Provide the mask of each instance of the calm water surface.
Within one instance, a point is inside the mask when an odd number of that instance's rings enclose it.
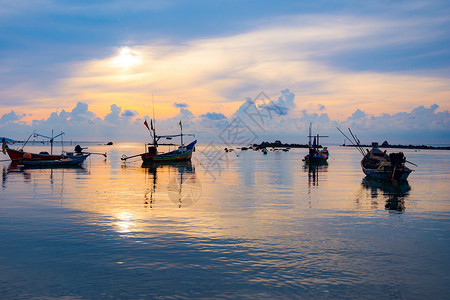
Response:
[[[94,299],[207,298],[398,299],[447,299],[450,292],[450,151],[405,151],[407,159],[419,165],[406,184],[394,186],[366,180],[359,166],[360,156],[355,149],[331,147],[329,165],[314,169],[304,168],[301,159],[306,151],[302,149],[267,153],[238,150],[227,154],[205,145],[198,147],[191,164],[143,167],[138,159],[123,165],[120,160],[122,154],[132,155],[143,151],[143,144],[123,144],[109,146],[89,144],[89,151],[109,153],[106,161],[100,156],[91,156],[81,168],[33,169],[22,170],[2,161],[2,186],[0,198],[0,299]]]

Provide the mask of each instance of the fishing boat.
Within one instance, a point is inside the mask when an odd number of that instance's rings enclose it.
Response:
[[[76,166],[81,165],[86,158],[90,155],[90,153],[86,153],[84,154],[79,154],[72,156],[67,156],[63,158],[59,159],[43,160],[30,160],[24,159],[19,162],[19,164],[20,164],[27,167],[57,167]]]
[[[405,181],[413,170],[412,170],[406,166],[405,167],[406,159],[403,152],[393,153],[387,154],[386,151],[381,151],[378,147],[378,143],[373,141],[371,150],[366,149],[366,153],[361,161],[361,165],[363,173],[370,178],[382,181],[399,181],[397,182]]]
[[[405,163],[409,163],[416,166],[414,163],[407,161],[403,152],[400,152],[387,154],[387,151],[382,151],[379,149],[378,142],[372,142],[372,149],[363,149],[359,140],[352,132],[349,127],[349,131],[353,139],[348,138],[338,127],[338,129],[352,144],[361,153],[363,157],[360,163],[363,173],[369,178],[381,181],[396,183],[406,181],[410,173],[414,171],[406,166]]]
[[[172,135],[157,135],[155,129],[153,125],[153,120],[151,120],[151,129],[150,129],[146,120],[145,119],[144,124],[150,132],[153,139],[153,143],[146,143],[145,148],[146,152],[130,156],[122,155],[121,160],[125,161],[131,158],[137,157],[141,157],[143,163],[175,162],[186,161],[190,161],[192,156],[192,152],[195,151],[196,140],[184,146],[183,136],[196,136],[193,134],[187,134],[183,133],[182,129],[182,125],[181,121],[179,122],[181,133]],[[158,152],[158,147],[162,144],[159,144],[159,139],[164,138],[170,140],[175,137],[180,137],[181,140],[180,145],[176,150],[171,151],[162,153]]]
[[[9,156],[12,162],[15,162],[25,166],[36,166],[40,167],[51,166],[69,166],[80,165],[91,153],[83,152],[83,148],[79,145],[75,146],[74,152],[66,152],[63,150],[61,154],[53,154],[53,145],[55,138],[61,137],[66,133],[62,132],[54,137],[53,130],[51,137],[36,133],[32,133],[20,149],[13,149],[8,146],[4,140],[3,143],[3,152]],[[50,146],[50,153],[46,151],[35,153],[25,151],[24,148],[30,139],[32,137],[42,137],[49,140]],[[106,157],[106,152],[105,154],[100,154]],[[63,146],[63,141],[61,143]]]
[[[312,164],[316,165],[327,164],[328,156],[329,158],[329,153],[327,147],[323,147],[323,149],[319,150],[320,147],[319,140],[320,137],[329,137],[327,136],[320,136],[319,134],[312,136],[312,123],[311,125],[310,123],[308,139],[309,137],[308,149],[309,147],[309,152],[303,159],[303,161],[307,164]],[[312,137],[313,141],[311,142]]]

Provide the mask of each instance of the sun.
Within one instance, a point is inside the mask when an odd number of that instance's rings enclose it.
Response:
[[[124,47],[119,50],[119,51],[118,55],[114,57],[111,61],[112,65],[123,68],[128,68],[139,64],[142,62],[141,55],[138,51],[131,49],[128,47]]]

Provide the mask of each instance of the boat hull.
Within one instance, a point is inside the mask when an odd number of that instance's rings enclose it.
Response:
[[[316,151],[312,149],[310,149],[310,153],[304,157],[303,161],[308,164],[319,165],[329,164],[327,162],[329,155],[328,150]]]
[[[6,149],[6,150],[9,156],[12,161],[21,161],[25,159],[30,160],[58,160],[63,159],[67,156],[60,155],[56,155],[46,154],[38,153],[40,154],[34,153],[26,152],[22,150],[18,150],[7,148]]]
[[[181,153],[173,153],[171,152],[157,155],[153,156],[146,153],[141,155],[141,157],[144,163],[157,162],[171,162],[184,161],[188,161],[191,159],[192,155],[192,150],[189,151]]]
[[[391,170],[377,169],[371,169],[365,168],[363,164],[361,163],[362,170],[365,175],[370,178],[373,179],[381,181],[389,182],[394,180],[401,181],[406,181],[408,177],[412,171],[411,169],[405,168],[401,170],[396,170],[394,174],[393,174]]]
[[[61,159],[47,160],[42,160],[23,159],[18,162],[26,167],[36,167],[40,168],[45,167],[55,167],[76,166],[81,165],[84,161],[90,154],[81,154],[83,155],[78,155],[71,157],[66,157]]]
[[[192,156],[192,153],[194,149],[196,142],[197,141],[195,141],[186,146],[186,147],[185,151],[176,150],[166,153],[159,154],[153,155],[149,153],[145,153],[141,155],[141,157],[144,163],[161,162],[177,162],[190,161]]]

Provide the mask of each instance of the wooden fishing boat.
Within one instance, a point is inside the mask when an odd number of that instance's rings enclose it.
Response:
[[[323,164],[327,164],[328,156],[329,158],[329,153],[327,147],[323,147],[323,149],[319,150],[320,145],[319,142],[319,137],[329,137],[327,136],[321,136],[318,134],[314,136],[312,136],[312,128],[311,130],[312,125],[310,123],[308,139],[309,137],[308,149],[309,147],[309,152],[303,159],[303,161],[307,164],[319,165]],[[313,142],[311,144],[311,138],[313,138]]]
[[[367,149],[367,153],[363,157],[361,161],[361,165],[363,173],[370,178],[382,181],[405,181],[413,170],[405,166],[406,159],[403,152],[393,153],[387,154],[386,151],[382,152],[378,147],[378,143],[373,141],[371,150]]]
[[[151,129],[150,129],[146,120],[145,120],[144,124],[150,132],[153,139],[153,143],[149,143],[145,144],[146,152],[130,156],[122,155],[121,160],[125,161],[131,158],[137,157],[141,157],[143,163],[166,162],[173,162],[190,161],[192,156],[192,152],[196,151],[195,150],[195,146],[198,140],[195,140],[187,145],[184,145],[183,138],[185,136],[196,136],[193,134],[183,134],[182,129],[182,125],[181,120],[179,124],[182,133],[173,135],[157,135],[154,127],[153,126],[153,120],[151,120]],[[181,141],[180,146],[175,150],[167,152],[161,153],[158,152],[158,148],[160,145],[158,143],[161,138],[169,139],[170,140],[175,137],[180,137]]]
[[[74,166],[81,165],[86,158],[90,155],[90,153],[87,153],[83,154],[79,154],[72,156],[65,156],[64,158],[58,159],[54,159],[46,160],[42,159],[36,160],[30,160],[26,159],[20,160],[19,164],[23,165],[27,167],[57,167]]]
[[[325,147],[321,150],[316,149],[318,148],[313,147],[309,149],[309,153],[304,157],[303,161],[308,164],[318,164],[316,165],[323,164],[327,164],[328,156],[329,158],[329,153],[327,147]]]
[[[9,148],[6,144],[5,148],[6,152],[9,156],[12,161],[57,161],[68,158],[72,158],[89,154],[85,158],[92,153],[86,153],[82,152],[81,153],[82,149],[78,144],[75,148],[75,152],[65,152],[59,155],[51,154],[45,151],[38,153],[27,152],[22,149],[15,149]],[[81,150],[77,150],[79,146]],[[101,154],[104,155],[106,154]]]
[[[416,166],[414,163],[407,161],[403,152],[400,152],[387,154],[387,151],[380,151],[377,141],[372,143],[372,149],[363,149],[359,140],[352,132],[349,127],[349,131],[353,139],[348,138],[339,128],[337,128],[352,144],[362,155],[363,157],[360,164],[363,172],[369,178],[381,181],[396,183],[406,181],[408,177],[413,170],[404,165],[406,162]]]
[[[3,151],[8,154],[12,162],[16,162],[25,166],[36,166],[40,167],[51,166],[70,166],[79,165],[91,154],[100,154],[106,157],[106,153],[89,153],[83,152],[83,148],[78,145],[75,147],[74,152],[66,152],[64,151],[60,154],[53,154],[53,145],[55,138],[62,136],[65,133],[63,132],[53,137],[53,130],[52,132],[52,136],[50,137],[36,133],[33,133],[26,141],[20,149],[13,149],[8,146],[4,140],[3,145]],[[32,136],[37,137],[42,137],[48,139],[50,144],[50,154],[46,151],[35,153],[25,151],[24,148]]]
[[[148,152],[144,153],[140,155],[144,163],[159,162],[170,162],[187,161],[191,160],[192,153],[197,142],[196,140],[185,146],[179,146],[176,150],[164,153],[157,153],[157,149],[154,145],[148,146]]]

